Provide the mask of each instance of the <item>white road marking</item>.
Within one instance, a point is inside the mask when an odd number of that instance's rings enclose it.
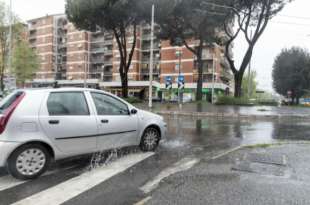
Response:
[[[200,161],[199,159],[195,158],[185,158],[177,162],[172,166],[165,169],[158,175],[152,180],[147,183],[142,187],[139,189],[145,193],[145,194],[150,192],[156,188],[160,182],[160,181],[169,176],[178,172],[185,171],[191,168]]]
[[[26,182],[28,181],[23,181],[16,179],[11,176],[7,175],[8,176],[1,177],[0,180],[0,191],[1,191],[17,186]]]
[[[243,148],[243,146],[239,146],[237,147],[236,147],[227,151],[225,151],[225,152],[212,157],[211,159],[214,160],[222,157],[238,150],[242,148]]]
[[[142,153],[140,154],[134,154],[126,156],[108,165],[98,169],[83,174],[79,176],[66,181],[53,187],[38,193],[13,204],[16,205],[31,205],[35,204],[46,205],[56,205],[61,204],[73,198],[103,182],[116,175],[124,171],[138,163],[148,158],[155,153]]]
[[[143,205],[147,203],[148,201],[152,199],[153,198],[149,196],[136,203],[133,205]]]
[[[3,191],[25,183],[29,181],[24,181],[16,179],[9,175],[5,175],[7,176],[0,177],[0,191]],[[60,169],[49,171],[42,175],[43,176],[51,175],[61,171],[64,171],[75,167],[76,166],[72,166],[64,169]]]

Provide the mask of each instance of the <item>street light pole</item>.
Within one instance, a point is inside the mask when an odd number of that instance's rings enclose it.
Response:
[[[179,86],[181,74],[182,64],[182,46],[180,46],[179,49],[178,53],[177,51],[177,55],[179,62],[178,77],[177,85],[178,83],[178,99],[179,107],[182,108],[181,90]]]
[[[216,66],[215,62],[216,58],[215,59],[215,55],[213,52],[213,59],[212,74],[212,96],[211,103],[214,104],[215,87],[214,83],[215,85],[215,66]]]
[[[12,15],[12,0],[10,0],[9,9],[9,54],[8,69],[8,74],[10,77],[12,70],[12,22],[13,24]]]
[[[153,3],[152,8],[152,12],[151,29],[151,39],[150,52],[149,75],[149,108],[152,108],[153,104],[152,106],[153,84],[153,69],[154,61],[153,63],[154,47],[154,20],[155,6]]]

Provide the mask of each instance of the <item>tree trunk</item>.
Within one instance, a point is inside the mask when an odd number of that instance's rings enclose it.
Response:
[[[5,88],[4,83],[4,74],[1,74],[0,79],[0,88],[2,92],[3,92]]]
[[[300,98],[298,97],[296,97],[296,105],[299,105],[300,103]]]
[[[234,96],[237,97],[242,97],[242,78],[243,76],[239,74],[241,73],[237,72],[238,73],[234,74],[235,86],[235,92]]]
[[[202,100],[202,96],[203,82],[203,61],[201,60],[201,56],[197,56],[198,62],[198,80],[197,84],[196,97],[196,101],[200,101]]]
[[[121,77],[122,87],[122,97],[124,98],[128,98],[128,82],[127,73],[126,75],[122,75]]]

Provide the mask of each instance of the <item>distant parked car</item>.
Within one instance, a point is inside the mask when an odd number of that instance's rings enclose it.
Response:
[[[142,151],[154,151],[157,147],[160,141],[165,135],[166,125],[162,117],[149,112],[139,110],[125,101],[109,93],[91,89],[68,88],[62,89],[22,90],[17,91],[6,97],[0,104],[0,167],[6,167],[10,174],[19,179],[33,179],[44,173],[52,161],[74,156],[112,149],[135,145],[139,145]]]

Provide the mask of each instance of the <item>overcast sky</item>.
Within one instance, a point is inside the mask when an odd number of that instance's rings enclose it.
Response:
[[[310,15],[309,11],[310,5],[310,0],[295,0],[294,2],[289,4],[276,18],[274,18],[267,28],[261,39],[260,39],[254,52],[253,63],[253,69],[257,70],[259,84],[259,88],[267,90],[272,90],[272,79],[271,74],[273,62],[276,55],[280,52],[282,48],[288,48],[294,46],[299,46],[310,50]],[[14,13],[15,13],[22,19],[26,21],[27,20],[49,14],[64,13],[64,8],[65,0],[12,0]],[[241,58],[243,57],[244,43],[243,39],[239,39],[235,44],[234,54],[237,62],[239,63]],[[9,4],[9,0],[5,1]]]

